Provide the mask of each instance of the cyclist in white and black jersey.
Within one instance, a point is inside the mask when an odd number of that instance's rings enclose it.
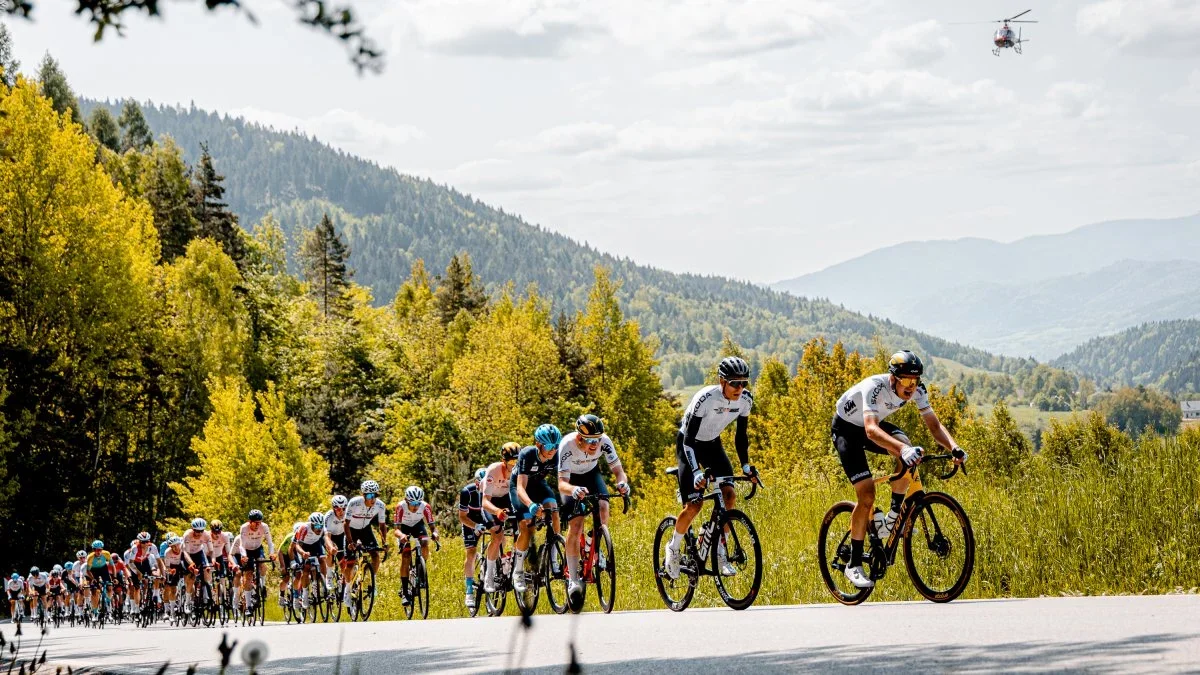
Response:
[[[380,487],[377,481],[368,479],[362,482],[360,486],[361,494],[350,499],[347,505],[345,514],[346,528],[346,547],[345,584],[342,603],[351,608],[350,595],[357,573],[357,546],[380,547],[386,552],[387,532],[387,507],[379,496]],[[370,564],[377,576],[380,560],[379,549],[370,551]],[[376,540],[376,529],[380,535]]]
[[[249,572],[257,565],[259,576],[265,578],[265,561],[275,556],[275,548],[268,525],[264,521],[264,513],[258,509],[253,509],[249,512],[247,522],[242,525],[234,542],[234,552],[240,561],[239,565],[242,572],[241,585],[245,607],[252,607],[254,600],[254,574]]]
[[[344,554],[346,542],[346,508],[349,500],[343,495],[335,495],[331,500],[331,509],[325,513],[325,529],[329,534],[332,547],[327,553],[329,565],[339,564],[344,568]]]
[[[8,597],[10,614],[10,618],[14,623],[18,621],[23,614],[23,604],[25,600],[25,593],[26,585],[24,580],[17,572],[13,572],[5,583],[5,589]]]
[[[924,450],[914,446],[904,431],[884,419],[911,401],[915,404],[924,423],[941,446],[951,449],[958,463],[965,461],[967,454],[959,448],[930,405],[925,387],[921,382],[923,363],[912,351],[904,350],[891,355],[888,373],[870,376],[847,390],[838,400],[832,423],[832,438],[844,471],[855,489],[857,501],[851,517],[851,560],[843,574],[857,588],[871,588],[874,584],[862,570],[862,555],[868,524],[872,519],[876,489],[866,458],[866,452],[891,455],[908,467],[920,463]],[[874,516],[874,526],[880,540],[886,540],[897,518],[909,481],[907,475],[892,485],[891,507],[887,514],[879,513]]]
[[[678,578],[681,558],[680,548],[684,535],[701,509],[706,479],[706,468],[718,477],[733,476],[733,469],[721,441],[721,433],[731,423],[736,422],[735,446],[743,474],[756,477],[757,471],[749,462],[748,419],[754,400],[748,389],[750,370],[748,364],[741,357],[731,356],[723,359],[718,366],[719,384],[704,387],[695,394],[688,405],[676,438],[677,477],[680,497],[685,506],[677,519],[674,533],[667,546],[666,571],[671,578]],[[718,544],[718,562],[722,575],[731,576],[737,572],[727,560],[722,537]],[[726,508],[733,508],[736,503],[736,494],[731,483],[726,482],[720,485]]]
[[[602,456],[617,480],[615,487],[622,496],[629,492],[628,480],[611,439],[604,431],[603,422],[594,414],[583,414],[576,420],[576,432],[565,435],[559,444],[558,461],[558,490],[563,495],[561,516],[568,519],[568,532],[565,545],[568,571],[568,593],[572,606],[579,606],[583,589],[579,576],[579,546],[580,532],[584,525],[584,516],[577,511],[577,503],[590,494],[608,495],[608,491],[599,467],[599,461]],[[599,506],[602,525],[607,526],[609,510],[607,501],[600,501]]]
[[[487,467],[481,489],[481,508],[492,520],[502,525],[510,517],[512,506],[510,492],[512,472],[521,448],[519,444],[510,441],[503,444],[501,448],[501,461],[493,463]],[[503,537],[494,536],[489,539],[489,544],[485,553],[484,574],[484,589],[486,593],[493,593],[497,591],[496,578],[497,563]]]

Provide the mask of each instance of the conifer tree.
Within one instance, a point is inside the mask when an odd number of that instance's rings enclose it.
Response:
[[[124,102],[118,121],[122,131],[121,144],[121,150],[126,151],[131,149],[141,151],[148,149],[153,143],[152,133],[139,104],[131,99]]]
[[[115,152],[121,152],[121,135],[116,121],[105,106],[97,106],[91,113],[88,119],[87,126],[88,131],[98,144]]]
[[[17,76],[19,71],[20,62],[15,59],[13,55],[11,35],[6,26],[0,22],[0,84],[10,87],[15,85]]]
[[[37,74],[37,78],[41,85],[43,95],[50,99],[53,108],[59,115],[70,112],[70,120],[76,122],[82,121],[77,97],[71,89],[64,74],[60,69],[58,63],[47,52],[40,66]]]
[[[307,231],[299,254],[304,278],[310,284],[310,291],[325,317],[344,315],[344,295],[353,272],[348,266],[349,248],[336,231],[330,218],[326,212],[315,229]]]
[[[197,227],[197,236],[210,238],[220,244],[228,256],[242,269],[245,256],[245,248],[236,215],[229,211],[226,203],[222,201],[225,190],[223,185],[224,177],[216,172],[207,144],[201,144],[202,152],[199,164],[195,172],[193,187],[193,213]]]
[[[460,310],[465,310],[474,316],[487,306],[487,297],[478,276],[473,273],[469,254],[463,253],[452,257],[445,274],[445,278],[439,278],[439,284],[435,296],[436,305],[443,324],[449,324],[458,314]]]

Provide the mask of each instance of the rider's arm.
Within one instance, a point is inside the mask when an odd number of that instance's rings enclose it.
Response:
[[[905,444],[889,434],[880,427],[877,416],[868,412],[864,412],[863,418],[864,424],[864,430],[869,440],[895,457],[899,458],[905,446]]]
[[[571,495],[573,492],[576,486],[572,485],[569,480],[571,475],[569,471],[564,472],[560,471],[558,475],[558,488],[560,493],[564,495]]]
[[[527,507],[531,504],[531,498],[527,495],[526,487],[529,478],[529,474],[519,474],[513,477],[516,487],[516,492],[520,505]]]
[[[922,412],[922,419],[925,424],[937,442],[943,447],[949,449],[957,448],[956,442],[932,409],[930,409]]]
[[[693,447],[696,441],[696,437],[704,418],[695,411],[689,419],[687,427],[684,436],[683,446],[685,458],[688,464],[688,469],[692,472],[698,471],[700,467],[695,458]]]
[[[438,537],[436,525],[431,507],[427,501],[423,507],[423,518],[429,526],[431,533],[434,538]]]
[[[603,435],[601,441],[601,451],[605,459],[605,461],[619,483],[627,485],[627,477],[615,448],[610,439],[607,435]]]
[[[748,430],[748,416],[739,416],[736,421],[735,436],[735,448],[738,456],[739,462],[743,467],[749,465],[749,460],[748,451],[749,447]]]

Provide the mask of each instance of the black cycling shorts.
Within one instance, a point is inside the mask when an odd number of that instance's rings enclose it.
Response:
[[[570,474],[569,483],[574,486],[581,486],[587,488],[589,495],[609,495],[608,490],[598,464],[589,471],[582,474]],[[576,513],[577,502],[572,495],[564,495],[562,501],[562,512],[568,514],[568,518],[572,519],[581,515]]]
[[[709,441],[696,440],[691,446],[697,463],[703,469],[711,470],[715,477],[726,477],[734,475],[731,463],[719,437]],[[695,501],[703,496],[702,491],[695,488],[693,470],[689,467],[684,450],[684,433],[677,433],[676,446],[676,455],[678,468],[677,475],[679,494],[684,503]]]
[[[876,444],[867,437],[865,428],[844,420],[839,415],[834,415],[831,428],[832,440],[844,471],[851,483],[854,484],[871,478],[871,471],[866,460],[866,452],[888,455],[887,451]],[[891,423],[883,421],[878,423],[882,430],[908,446],[911,442],[903,430]]]
[[[401,534],[411,537],[415,537],[422,540],[426,539],[429,535],[427,530],[425,521],[423,519],[414,525],[397,524],[398,529],[400,530]]]
[[[537,476],[527,476],[526,493],[532,504],[542,504],[544,508],[549,508],[557,511],[559,504],[555,492],[550,489],[545,480]],[[520,504],[516,491],[517,480],[514,475],[512,482],[512,487],[510,491],[511,503],[515,505]],[[516,510],[516,515],[519,520],[530,519],[528,507],[523,507]]]

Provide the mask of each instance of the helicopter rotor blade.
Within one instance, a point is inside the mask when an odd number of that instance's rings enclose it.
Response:
[[[1032,11],[1032,9],[1028,9],[1024,11],[1005,20],[1007,21],[1011,21],[1020,17]]]
[[[1009,21],[1009,23],[1038,23],[1038,21],[1034,20],[1022,20],[1018,21]]]

